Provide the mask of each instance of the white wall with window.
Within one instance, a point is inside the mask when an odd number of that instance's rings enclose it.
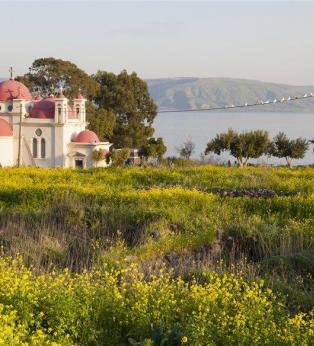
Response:
[[[53,151],[54,146],[53,129],[51,121],[46,121],[41,123],[37,122],[31,125],[29,119],[25,119],[22,129],[21,133],[23,141],[23,147],[22,164],[29,166],[30,165],[34,165],[38,167],[53,167],[54,161],[53,155],[54,155]]]

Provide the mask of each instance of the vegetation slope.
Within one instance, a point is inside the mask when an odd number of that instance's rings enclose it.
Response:
[[[23,343],[33,345],[221,345],[310,345],[314,343],[314,284],[313,280],[314,256],[314,171],[310,168],[291,169],[283,168],[249,168],[243,169],[205,166],[186,168],[116,168],[83,171],[31,169],[0,169],[0,239],[2,250],[0,265],[0,324],[4,332],[0,336],[0,345],[19,345]]]

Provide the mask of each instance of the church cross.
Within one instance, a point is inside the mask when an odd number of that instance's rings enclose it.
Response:
[[[14,72],[12,65],[9,70],[10,74],[10,80],[13,80],[13,76]]]

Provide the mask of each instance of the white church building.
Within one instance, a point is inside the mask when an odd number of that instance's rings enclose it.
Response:
[[[108,165],[106,158],[111,144],[107,142],[100,142],[97,135],[92,131],[86,129],[87,125],[86,119],[85,100],[81,95],[77,95],[75,99],[71,101],[66,98],[61,91],[55,96],[51,95],[47,99],[38,96],[34,98],[26,86],[19,82],[12,79],[0,83],[0,166],[4,167],[18,165],[40,167],[65,167],[69,168],[104,167]],[[93,159],[95,150],[101,152],[103,159],[97,162]]]

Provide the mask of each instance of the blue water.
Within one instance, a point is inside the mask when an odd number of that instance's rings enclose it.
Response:
[[[169,156],[178,155],[176,148],[180,146],[185,140],[190,139],[195,143],[196,147],[193,156],[195,158],[200,158],[200,154],[205,150],[207,142],[218,133],[227,131],[229,127],[239,131],[260,129],[269,131],[271,137],[275,136],[279,131],[283,131],[291,138],[304,137],[308,139],[314,139],[314,114],[310,113],[278,113],[272,112],[268,113],[264,112],[260,113],[256,112],[249,113],[233,112],[188,112],[184,113],[162,113],[157,116],[154,123],[155,131],[155,136],[159,136],[163,137],[168,148],[167,155]],[[295,165],[310,164],[314,164],[314,159],[313,146],[311,146],[304,159],[295,161]],[[285,160],[262,158],[260,160],[275,164],[284,164]],[[219,161],[225,161],[229,159],[228,155],[223,155]],[[250,160],[254,163],[257,160]]]

